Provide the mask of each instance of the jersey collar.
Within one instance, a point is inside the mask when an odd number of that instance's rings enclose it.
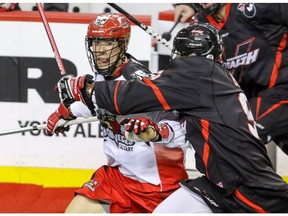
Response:
[[[224,20],[223,21],[218,23],[214,18],[212,15],[206,15],[206,17],[209,22],[220,30],[221,30],[226,23],[229,13],[230,13],[231,3],[226,3],[226,7]]]

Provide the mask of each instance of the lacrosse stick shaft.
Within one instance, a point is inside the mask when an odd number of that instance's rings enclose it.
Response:
[[[142,23],[126,11],[117,5],[118,4],[112,3],[106,3],[116,10],[124,15],[131,21],[141,28],[142,29],[147,33],[149,34],[159,42],[163,45],[172,50],[170,43],[160,35],[154,31],[151,27],[149,27]]]
[[[46,129],[46,124],[42,124],[38,125],[34,125],[29,127],[25,127],[13,130],[9,130],[0,132],[0,136],[8,135],[13,134],[25,132],[40,130]],[[62,126],[66,127],[67,126],[78,124],[94,122],[94,121],[98,121],[97,117],[92,117],[86,118],[80,117],[73,120],[66,121]]]
[[[41,3],[36,3],[39,12],[44,26],[49,40],[55,57],[58,67],[60,71],[61,75],[65,75],[66,73],[66,71],[62,60],[55,41],[51,30],[48,22],[43,8]]]

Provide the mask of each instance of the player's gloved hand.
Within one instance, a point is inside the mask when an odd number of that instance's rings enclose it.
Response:
[[[114,134],[121,134],[121,125],[116,121],[104,121],[100,120],[100,123],[102,127],[110,129]]]
[[[111,114],[111,115],[105,112],[105,110],[99,109],[97,111],[97,117],[102,127],[110,129],[114,134],[121,134],[121,126],[116,120],[116,115]]]
[[[94,85],[93,76],[86,74],[88,75],[78,76],[80,77],[75,77],[71,75],[67,75],[63,77],[58,81],[57,86],[57,91],[58,91],[61,102],[67,107],[68,107],[73,103],[76,101],[81,101],[91,110],[95,108],[93,104],[91,99],[93,91],[94,91]]]
[[[138,141],[147,142],[151,141],[154,142],[163,140],[168,138],[170,134],[170,127],[166,124],[164,123],[160,125],[160,127],[153,121],[149,119],[144,117],[139,117],[141,118],[136,118],[128,119],[130,118],[125,118],[120,121],[120,124],[125,126],[125,138],[129,141]]]
[[[60,104],[56,111],[51,114],[48,118],[47,120],[46,133],[50,136],[51,136],[55,133],[58,134],[59,132],[62,133],[66,131],[69,131],[70,127],[68,126],[65,127],[63,126],[67,119],[68,120],[75,119],[75,117],[70,114],[69,110],[65,107],[63,103],[60,103]]]

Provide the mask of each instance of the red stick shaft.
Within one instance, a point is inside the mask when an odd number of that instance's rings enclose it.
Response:
[[[48,22],[43,8],[41,3],[36,3],[39,12],[44,26],[48,37],[54,54],[56,61],[60,71],[61,75],[65,75],[66,73],[66,71],[61,57],[59,52],[55,41],[51,30]]]

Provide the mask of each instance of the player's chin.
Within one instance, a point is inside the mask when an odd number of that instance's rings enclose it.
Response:
[[[101,62],[97,62],[98,69],[99,68],[103,70],[108,69],[109,68],[109,64],[107,63]]]

